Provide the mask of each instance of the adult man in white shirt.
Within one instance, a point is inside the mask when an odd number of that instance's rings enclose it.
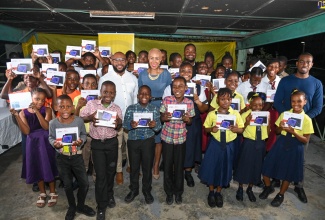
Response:
[[[123,117],[128,106],[137,103],[138,85],[138,81],[136,77],[132,74],[130,72],[126,71],[127,63],[126,57],[124,53],[120,52],[117,52],[111,57],[111,61],[114,71],[110,71],[99,79],[99,88],[101,88],[102,83],[109,80],[115,83],[116,87],[116,96],[114,102],[116,104],[121,108]],[[127,144],[128,134],[124,132],[122,128],[118,131],[118,155],[116,175],[116,181],[118,185],[123,184],[122,159],[122,148],[123,140]]]

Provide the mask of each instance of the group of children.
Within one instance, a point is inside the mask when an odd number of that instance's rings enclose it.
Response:
[[[300,182],[303,177],[303,145],[308,142],[313,130],[311,119],[304,113],[303,108],[306,103],[306,94],[301,91],[293,91],[291,98],[292,113],[301,114],[304,120],[302,131],[283,124],[283,112],[275,122],[276,130],[272,130],[270,125],[254,126],[250,125],[252,117],[251,112],[265,110],[265,92],[270,86],[266,83],[264,88],[261,80],[264,74],[258,66],[250,71],[250,78],[238,87],[239,82],[244,80],[234,71],[227,72],[231,67],[228,62],[233,60],[226,56],[224,66],[219,66],[214,73],[216,78],[225,78],[226,88],[220,88],[217,92],[211,83],[202,86],[200,81],[195,80],[193,65],[186,61],[179,66],[180,76],[174,78],[170,86],[165,88],[160,107],[149,103],[152,99],[151,86],[139,84],[138,103],[128,106],[124,116],[120,107],[114,103],[116,92],[116,85],[111,81],[103,82],[100,89],[100,99],[87,101],[81,97],[79,87],[85,90],[97,89],[97,77],[89,73],[84,76],[81,85],[79,73],[71,68],[66,71],[66,80],[62,89],[51,86],[52,100],[47,100],[47,90],[26,84],[32,95],[32,104],[18,114],[14,109],[9,110],[15,117],[23,134],[27,135],[26,146],[26,183],[38,182],[41,193],[37,201],[37,207],[45,207],[47,198],[44,182],[49,182],[50,190],[48,206],[54,206],[58,197],[55,191],[55,178],[58,174],[63,181],[69,207],[65,219],[74,219],[76,212],[95,217],[96,212],[84,203],[89,186],[86,172],[91,148],[92,159],[96,173],[95,194],[97,205],[97,219],[105,219],[105,207],[113,208],[116,204],[113,190],[118,148],[117,132],[122,126],[128,133],[128,148],[131,172],[130,177],[130,191],[124,199],[128,204],[139,194],[139,182],[140,166],[142,170],[142,191],[147,204],[153,203],[154,199],[151,194],[152,186],[152,172],[155,154],[155,137],[161,130],[161,138],[164,167],[164,190],[166,194],[166,203],[170,206],[174,201],[181,205],[185,179],[190,187],[195,186],[191,172],[195,162],[202,164],[197,174],[201,181],[209,187],[208,202],[209,207],[223,207],[222,188],[227,187],[232,179],[240,183],[236,195],[237,200],[243,201],[243,184],[247,185],[246,192],[250,201],[255,202],[256,198],[252,190],[253,186],[260,183],[262,173],[265,187],[259,198],[264,200],[274,191],[270,178],[282,180],[280,191],[270,204],[277,207],[283,202],[284,194],[291,182]],[[67,148],[56,136],[56,129],[71,128],[78,128],[78,138]],[[114,127],[97,126],[98,120],[96,116],[98,110],[112,111],[117,113]],[[217,122],[218,115],[235,115],[235,122],[222,130]],[[154,114],[144,127],[138,127],[140,121],[135,121],[133,117],[134,112],[150,113]],[[179,120],[174,120],[172,112],[168,112],[168,105],[184,104],[187,110],[180,115]],[[281,135],[265,157],[266,141],[271,131]],[[203,160],[201,143],[204,132],[210,137]],[[185,97],[189,82],[196,83],[195,91],[192,97]],[[73,176],[77,179],[79,186],[76,203],[73,193]],[[234,110],[231,106],[233,99],[239,99],[240,111]],[[8,80],[13,79],[15,74],[7,70]],[[134,59],[135,53],[128,52],[127,60]],[[207,65],[201,69],[207,69],[206,74],[212,69]],[[52,115],[50,106],[56,113],[56,119]],[[202,122],[200,115],[208,112]],[[211,59],[211,54],[207,54],[206,59]],[[49,107],[44,107],[45,103],[49,103]],[[177,54],[172,57],[178,58]]]

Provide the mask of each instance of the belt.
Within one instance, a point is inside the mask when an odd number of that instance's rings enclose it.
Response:
[[[75,152],[61,152],[62,155],[69,156],[80,154],[82,154],[82,150],[79,150]]]
[[[153,97],[152,96],[151,101],[162,100],[162,97]]]
[[[112,138],[116,138],[116,135],[115,137],[102,139],[96,139],[92,138],[92,141],[96,141],[104,143],[105,142],[112,139]]]

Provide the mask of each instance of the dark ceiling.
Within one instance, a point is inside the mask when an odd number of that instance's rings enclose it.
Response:
[[[37,32],[78,34],[96,35],[100,32],[118,33],[134,33],[139,36],[148,36],[153,35],[157,36],[174,35],[197,36],[205,36],[214,37],[219,40],[242,39],[251,35],[305,19],[325,11],[317,8],[317,1],[311,0],[304,1],[300,0],[183,0],[1,0],[0,5],[0,23],[10,26],[27,30],[33,30]],[[90,18],[89,14],[89,10],[122,11],[153,12],[157,13],[154,20],[135,20],[99,18]]]

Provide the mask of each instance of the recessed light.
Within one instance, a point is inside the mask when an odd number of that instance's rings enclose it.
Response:
[[[201,9],[206,10],[210,8],[206,6],[205,7],[204,5]]]
[[[221,9],[215,9],[214,12],[221,12],[223,10]]]

